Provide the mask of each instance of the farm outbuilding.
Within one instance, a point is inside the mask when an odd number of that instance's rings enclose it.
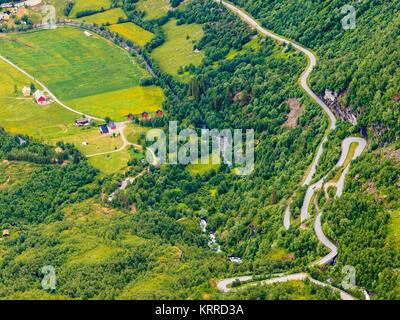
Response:
[[[10,18],[10,13],[5,13],[7,12],[0,14],[1,16],[0,21],[5,20],[3,21],[8,21]]]
[[[31,94],[31,88],[29,87],[24,87],[22,91],[23,92],[23,96],[30,96]]]
[[[81,119],[77,119],[75,122],[77,126],[82,127],[80,126],[85,126],[89,124],[89,119],[85,118],[79,118]]]
[[[100,130],[102,134],[105,134],[109,133],[109,130],[106,124],[104,124],[100,126]]]

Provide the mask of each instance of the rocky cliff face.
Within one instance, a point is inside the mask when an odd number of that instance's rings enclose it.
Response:
[[[360,110],[355,111],[351,108],[344,108],[340,105],[339,100],[341,100],[344,96],[346,94],[347,90],[340,94],[338,99],[336,92],[332,92],[329,90],[325,90],[325,95],[323,99],[327,105],[331,108],[331,110],[335,112],[337,116],[339,116],[343,121],[347,121],[353,125],[357,125],[357,119],[360,113]]]
[[[355,111],[351,109],[353,108],[342,108],[338,102],[336,101],[332,103],[331,103],[330,107],[341,119],[350,123],[353,125],[357,125],[357,119],[360,113],[359,110]]]

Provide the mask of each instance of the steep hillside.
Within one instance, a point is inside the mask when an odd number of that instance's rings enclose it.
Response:
[[[346,109],[347,119],[351,119],[350,113],[357,116],[357,130],[367,126],[369,130],[368,136],[383,145],[387,142],[393,142],[399,138],[400,126],[400,91],[400,49],[398,40],[400,35],[400,3],[396,1],[367,1],[351,2],[355,9],[356,17],[356,29],[345,30],[342,26],[342,20],[348,16],[349,11],[342,12],[342,8],[350,2],[346,0],[322,1],[301,0],[287,1],[283,0],[267,1],[252,0],[248,1],[234,0],[233,2],[244,8],[263,23],[266,28],[293,39],[306,46],[315,50],[319,58],[319,63],[311,78],[311,85],[323,97],[325,89],[335,90],[339,95],[339,109]]]

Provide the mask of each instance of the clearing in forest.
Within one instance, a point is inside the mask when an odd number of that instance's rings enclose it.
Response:
[[[192,64],[197,67],[201,62],[204,56],[204,52],[194,52],[194,45],[202,38],[203,34],[202,25],[196,24],[190,24],[176,25],[176,19],[172,19],[162,27],[166,37],[165,43],[153,50],[151,55],[157,62],[164,71],[177,77],[179,68]]]
[[[139,11],[144,11],[146,15],[145,14],[144,20],[148,20],[157,19],[162,17],[166,15],[168,11],[171,7],[170,2],[169,0],[140,0],[134,5],[136,5],[136,9]]]

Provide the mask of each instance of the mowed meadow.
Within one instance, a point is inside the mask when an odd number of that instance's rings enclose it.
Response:
[[[108,24],[114,24],[118,22],[119,18],[126,19],[127,19],[127,17],[124,11],[120,8],[115,8],[110,10],[109,10],[95,14],[83,17],[78,19],[79,21],[83,21],[89,23],[95,23],[99,25],[110,23]]]
[[[39,138],[54,138],[68,134],[72,134],[77,129],[72,124],[78,115],[69,111],[55,103],[40,107],[33,101],[33,97],[22,97],[22,87],[30,85],[31,79],[2,60],[0,60],[0,126],[12,133],[16,133],[25,134]],[[17,96],[14,91],[17,86]]]
[[[152,33],[146,30],[131,22],[126,22],[128,23],[115,24],[107,28],[111,30],[111,31],[116,32],[125,38],[134,42],[141,46],[143,46],[147,43],[152,40],[155,35]]]
[[[139,85],[140,78],[149,76],[148,72],[139,65],[136,60],[123,50],[110,42],[96,35],[89,37],[85,35],[82,29],[73,27],[63,27],[53,30],[44,30],[8,35],[0,39],[0,54],[4,56],[36,78],[49,88],[63,103],[85,113],[102,118],[109,117],[114,120],[123,120],[128,113],[136,114],[145,111],[152,112],[161,107],[164,97],[162,90],[155,86],[143,87]]]
[[[109,9],[112,5],[111,0],[74,0],[75,3],[71,11],[69,16],[72,17],[76,17],[77,13],[80,12],[88,10],[100,10],[104,9],[105,10]]]

